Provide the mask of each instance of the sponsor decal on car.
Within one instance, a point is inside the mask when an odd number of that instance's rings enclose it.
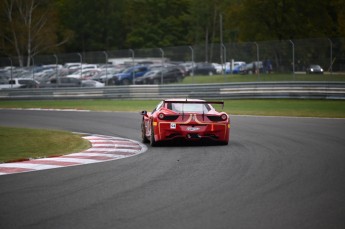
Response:
[[[200,129],[199,127],[187,127],[187,130],[190,131],[196,131]]]
[[[176,123],[170,123],[170,129],[176,129]]]

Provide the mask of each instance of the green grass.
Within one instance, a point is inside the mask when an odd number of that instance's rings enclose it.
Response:
[[[250,74],[246,75],[232,74],[233,75],[224,75],[202,76],[188,76],[180,83],[184,84],[199,83],[197,84],[212,83],[237,82],[258,82],[279,81],[345,81],[345,74],[331,74],[317,75],[295,74],[296,75],[290,74],[266,74],[254,75]]]
[[[119,100],[101,99],[99,100],[44,100],[22,101],[24,100],[18,101],[0,101],[0,108],[34,108],[57,109],[76,109],[81,110],[104,111],[140,111],[143,109],[147,108],[148,110],[152,109],[157,105],[158,101],[151,100],[147,101],[123,100]]]
[[[16,160],[22,160],[32,158],[36,158],[59,155],[83,151],[84,150],[90,148],[90,143],[79,135],[63,131],[58,131],[35,129],[20,128],[0,127],[0,162],[6,162]]]
[[[300,100],[278,99],[255,99],[251,100],[224,100],[225,104],[224,111],[230,114],[247,115],[289,116],[312,117],[320,117],[345,118],[345,101],[337,100]],[[144,109],[150,111],[157,105],[158,101],[150,100],[137,101],[133,100],[111,100],[76,100],[28,101],[0,101],[0,108],[43,108],[72,109],[76,109],[98,111],[123,111],[138,112]]]

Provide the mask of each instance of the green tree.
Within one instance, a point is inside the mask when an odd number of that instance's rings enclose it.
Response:
[[[54,50],[65,42],[65,39],[59,41],[58,32],[58,16],[54,6],[54,1],[50,0],[2,0],[0,3],[0,23],[1,27],[0,34],[0,49],[3,54],[10,56],[18,56],[19,64],[22,67],[25,63],[28,67],[32,58],[33,57],[40,53]]]
[[[243,0],[237,7],[238,11],[233,13],[234,22],[238,23],[239,33],[240,40],[253,41],[276,39],[280,40],[287,39],[292,39],[316,37],[322,37],[336,35],[333,25],[334,25],[334,21],[332,18],[332,8],[328,0],[301,1],[299,0],[278,0],[274,1],[270,0]]]
[[[343,0],[331,0],[331,9],[333,9],[333,13],[334,13],[333,17],[335,21],[335,26],[338,33],[340,37],[345,37],[345,4]]]
[[[0,5],[0,53],[12,56],[27,57],[25,64],[29,64],[31,57],[43,52],[65,51],[70,52],[110,50],[111,49],[142,48],[188,45],[200,45],[210,52],[205,52],[205,61],[212,60],[213,48],[208,45],[219,44],[223,38],[224,43],[242,41],[284,40],[291,39],[345,36],[345,4],[343,0],[315,0],[311,1],[289,0],[149,0],[15,0],[1,0]],[[220,14],[222,18],[222,37],[220,30]],[[67,36],[70,42],[65,43]],[[22,66],[25,61],[21,60]]]
[[[123,15],[124,0],[75,0],[71,1],[67,0],[60,0],[60,10],[62,17],[61,25],[73,32],[73,37],[67,45],[67,48],[71,51],[87,51],[113,49],[123,47],[126,33],[124,32],[123,25],[124,20]]]
[[[189,36],[190,42],[194,44],[201,44],[205,42],[209,43],[220,42],[220,14],[224,18],[228,12],[225,10],[231,6],[231,0],[205,0],[201,2],[197,0],[191,0],[191,13],[189,17],[190,21],[190,25]]]
[[[132,1],[128,1],[126,5],[126,14],[125,19],[127,35],[126,40],[126,46],[134,48],[147,47],[159,47],[170,46],[185,45],[187,44],[186,37],[189,27],[189,22],[188,18],[189,10],[189,5],[187,0],[134,0]]]

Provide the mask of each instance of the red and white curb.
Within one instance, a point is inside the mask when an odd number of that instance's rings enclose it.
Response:
[[[123,138],[99,135],[87,135],[82,137],[88,140],[92,145],[92,147],[80,153],[76,153],[55,157],[51,157],[36,159],[28,160],[19,162],[5,163],[0,164],[0,175],[4,175],[18,173],[28,172],[41,170],[58,168],[94,163],[120,159],[137,155],[142,153],[146,151],[147,147],[139,142],[132,140]]]

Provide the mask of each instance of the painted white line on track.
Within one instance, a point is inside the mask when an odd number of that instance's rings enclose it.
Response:
[[[1,168],[20,168],[29,169],[38,170],[49,169],[63,167],[61,166],[56,165],[52,165],[36,164],[30,163],[30,161],[26,161],[28,162],[16,163],[9,163],[1,164]]]
[[[99,153],[103,152],[110,153],[116,152],[114,153],[118,152],[122,152],[123,149],[121,148],[91,148],[93,149],[89,149],[84,152],[96,152],[94,153],[101,152]],[[136,152],[139,150],[128,149],[126,150],[130,150],[132,152]]]
[[[116,152],[131,153],[136,153],[137,151],[138,150],[128,149],[122,149],[118,148],[118,149],[115,150],[117,151],[111,151],[108,153]]]
[[[113,158],[117,156],[115,155],[103,153],[73,153],[75,154],[71,155],[70,156],[74,157],[72,156],[77,157],[81,156],[84,157],[92,157],[99,156]],[[65,155],[65,157],[68,156],[70,155]]]
[[[71,162],[81,164],[86,164],[100,162],[97,160],[87,159],[71,158],[65,158],[62,156],[63,157],[58,157],[54,158],[54,161],[65,162]],[[51,158],[47,158],[43,159],[39,159],[42,161],[47,160],[51,160]]]

